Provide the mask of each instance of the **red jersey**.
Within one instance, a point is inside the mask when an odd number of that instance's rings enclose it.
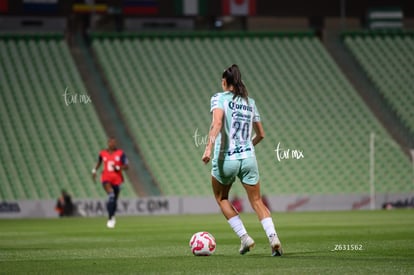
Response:
[[[115,185],[120,185],[123,181],[123,177],[122,170],[117,171],[115,168],[117,166],[121,166],[127,163],[127,159],[124,152],[120,149],[116,149],[114,152],[110,152],[105,149],[100,152],[99,156],[99,160],[103,161],[103,169],[101,177],[101,182],[108,182]]]

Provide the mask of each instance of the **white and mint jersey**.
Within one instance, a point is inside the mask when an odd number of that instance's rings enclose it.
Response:
[[[248,103],[242,97],[237,97],[233,100],[234,93],[228,92],[222,92],[214,95],[211,99],[211,112],[217,108],[222,109],[224,112],[223,126],[215,141],[214,155],[214,159],[227,160],[243,159],[255,156],[254,149],[252,142],[252,136],[253,122],[260,122],[260,115],[256,107],[255,102],[252,98],[248,98]]]

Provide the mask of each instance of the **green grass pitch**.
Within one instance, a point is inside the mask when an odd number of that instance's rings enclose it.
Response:
[[[239,241],[223,217],[219,214],[211,215],[117,217],[117,227],[113,230],[106,229],[106,218],[23,219],[15,220],[0,220],[0,274],[256,274],[414,274],[414,210],[393,210],[387,211],[302,212],[294,213],[272,213],[286,254],[282,257],[271,257],[267,239],[255,215],[251,214],[241,214],[247,229],[256,242],[256,247],[244,256],[238,254]],[[216,237],[217,247],[215,254],[209,257],[196,257],[191,254],[188,244],[191,235],[198,231],[208,231]]]

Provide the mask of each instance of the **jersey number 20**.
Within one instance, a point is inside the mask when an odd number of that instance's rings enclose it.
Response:
[[[232,137],[232,139],[236,139],[247,140],[249,137],[250,124],[247,122],[234,121],[232,128],[234,129]]]

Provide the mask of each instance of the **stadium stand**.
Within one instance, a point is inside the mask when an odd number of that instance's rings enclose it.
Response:
[[[62,188],[71,193],[73,198],[98,198],[103,196],[104,192],[99,184],[93,184],[90,171],[96,162],[99,149],[106,147],[106,135],[94,109],[93,103],[80,99],[87,93],[62,35],[1,35],[0,40],[0,99],[2,108],[0,110],[0,124],[2,135],[0,149],[0,200],[29,199],[54,199],[58,197]],[[136,197],[130,184],[125,184],[124,197]]]
[[[211,191],[209,175],[210,167],[202,164],[201,158],[204,148],[203,139],[207,134],[210,122],[209,103],[211,95],[220,91],[221,70],[235,62],[239,65],[251,96],[255,98],[261,114],[267,137],[256,149],[261,174],[262,190],[267,194],[312,194],[369,193],[370,149],[370,134],[376,133],[375,161],[376,191],[382,193],[394,193],[412,191],[412,173],[410,161],[399,146],[395,145],[386,131],[366,106],[317,38],[310,33],[300,33],[223,33],[118,35],[104,34],[94,34],[92,46],[123,116],[147,162],[165,195],[210,195]],[[290,159],[278,160],[276,150],[279,144],[280,153],[286,152]],[[305,158],[294,159],[293,150],[302,151]]]
[[[395,32],[357,32],[344,35],[344,42],[347,47],[352,53],[376,87],[384,99],[389,103],[400,119],[410,130],[414,135],[414,111],[412,106],[414,106],[414,95],[411,90],[414,85],[414,70],[413,66],[414,62],[414,38],[413,33]]]

